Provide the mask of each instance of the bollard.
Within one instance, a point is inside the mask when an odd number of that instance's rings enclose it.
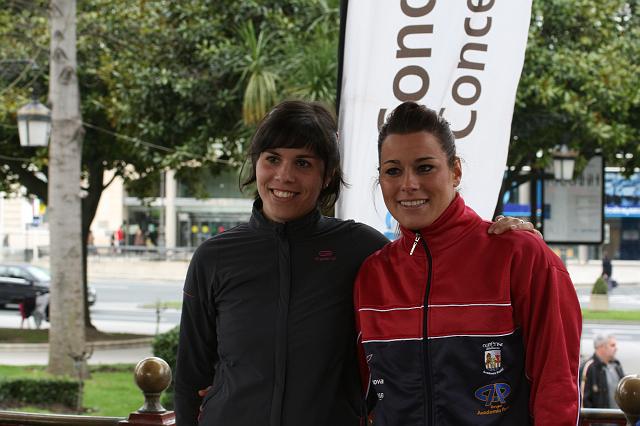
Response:
[[[615,400],[627,419],[627,426],[635,426],[640,419],[640,375],[628,375],[621,379],[617,387],[615,394]]]
[[[143,392],[145,399],[143,406],[135,412],[130,414],[127,420],[120,421],[118,425],[175,425],[175,415],[173,411],[168,411],[160,404],[160,395],[171,384],[171,370],[168,364],[160,358],[156,357],[149,357],[140,361],[135,368],[134,373],[134,378],[138,386]]]

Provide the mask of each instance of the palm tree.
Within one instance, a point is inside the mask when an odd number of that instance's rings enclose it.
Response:
[[[249,21],[238,29],[238,35],[245,53],[241,58],[239,66],[241,71],[241,82],[246,84],[243,95],[242,114],[244,124],[249,125],[256,124],[277,101],[277,82],[279,77],[271,64],[274,58],[273,51],[270,51],[270,38],[262,31],[257,35],[252,21]]]

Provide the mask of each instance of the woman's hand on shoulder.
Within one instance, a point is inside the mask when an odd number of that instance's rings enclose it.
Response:
[[[536,229],[532,223],[518,218],[500,215],[495,218],[495,222],[491,224],[488,230],[488,233],[493,234],[501,234],[505,232],[512,231],[526,231],[531,232],[538,236],[539,238],[543,238],[542,234]]]

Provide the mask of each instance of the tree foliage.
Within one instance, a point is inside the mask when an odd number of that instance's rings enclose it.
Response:
[[[183,2],[157,1],[96,0],[79,4],[78,14],[78,53],[83,115],[87,132],[83,158],[86,190],[99,196],[102,173],[109,168],[125,179],[131,193],[142,196],[153,195],[160,170],[170,167],[178,170],[178,177],[190,184],[198,178],[189,169],[207,168],[214,172],[243,160],[247,136],[265,112],[277,102],[289,97],[311,98],[331,103],[334,99],[338,17],[336,0],[251,1]],[[46,150],[30,151],[19,148],[15,120],[16,109],[27,101],[35,80],[47,85],[48,53],[47,5],[44,1],[30,2],[1,0],[0,21],[3,40],[11,41],[0,46],[0,60],[9,58],[32,59],[40,66],[37,74],[25,69],[2,73],[0,116],[0,154],[6,156],[1,178],[2,183],[20,182],[31,193],[46,201]],[[10,157],[19,160],[10,164]]]
[[[599,152],[603,154],[606,164],[624,167],[627,175],[640,165],[640,86],[638,78],[640,74],[640,18],[638,14],[639,1],[615,0],[534,0],[525,62],[519,86],[513,120],[508,161],[509,169],[502,187],[503,192],[527,180],[520,170],[525,166],[541,169],[550,161],[552,150],[561,144],[579,152],[578,169],[585,165],[590,157]]]
[[[176,169],[178,178],[200,197],[205,195],[201,170],[215,174],[225,167],[236,166],[244,159],[246,144],[259,118],[276,102],[291,97],[320,100],[332,106],[336,91],[338,27],[338,0],[231,0],[176,2],[166,0],[154,1],[96,0],[78,5],[79,71],[86,134],[83,152],[83,183],[89,195],[83,202],[83,225],[86,233],[103,189],[104,170],[113,170],[124,179],[131,195],[156,196],[160,172],[167,168]],[[554,147],[563,143],[580,152],[579,166],[601,150],[608,165],[622,165],[629,174],[639,165],[639,89],[640,27],[639,0],[534,0],[527,53],[514,113],[505,190],[526,179],[521,172],[523,166],[544,167]],[[19,149],[14,112],[27,101],[35,81],[47,85],[48,54],[47,1],[0,0],[0,38],[0,59],[34,59],[40,70],[0,65],[0,187],[8,191],[22,185],[31,193],[46,201],[47,150]]]
[[[188,2],[158,1],[96,0],[78,5],[78,75],[82,100],[81,109],[86,133],[82,153],[83,187],[88,195],[82,202],[82,229],[85,242],[102,193],[110,182],[104,182],[105,171],[110,170],[123,179],[129,193],[141,197],[157,197],[161,171],[169,168],[177,170],[177,177],[196,194],[214,196],[204,192],[202,174],[216,174],[225,168],[238,166],[244,159],[248,138],[260,117],[277,102],[289,97],[311,98],[333,103],[335,90],[335,72],[338,19],[337,0],[243,1],[220,0],[213,2],[202,0]],[[21,149],[17,135],[16,110],[27,102],[35,85],[47,86],[49,54],[48,1],[0,0],[0,131],[0,190],[12,192],[25,188],[28,194],[47,202],[48,149]],[[46,90],[38,94],[41,101],[46,103]],[[32,70],[31,63],[39,65],[37,70]]]

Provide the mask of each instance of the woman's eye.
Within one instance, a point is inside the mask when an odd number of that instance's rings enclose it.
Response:
[[[418,166],[417,171],[420,173],[425,173],[430,172],[433,168],[433,166],[431,165],[424,164]]]
[[[389,176],[398,176],[400,173],[400,169],[398,168],[393,167],[385,170],[384,169],[384,174],[388,175]]]
[[[268,163],[273,164],[277,163],[279,161],[279,157],[274,155],[268,155],[265,159]]]
[[[302,159],[297,159],[296,162],[297,166],[300,167],[306,168],[311,166],[311,164],[308,160]]]

